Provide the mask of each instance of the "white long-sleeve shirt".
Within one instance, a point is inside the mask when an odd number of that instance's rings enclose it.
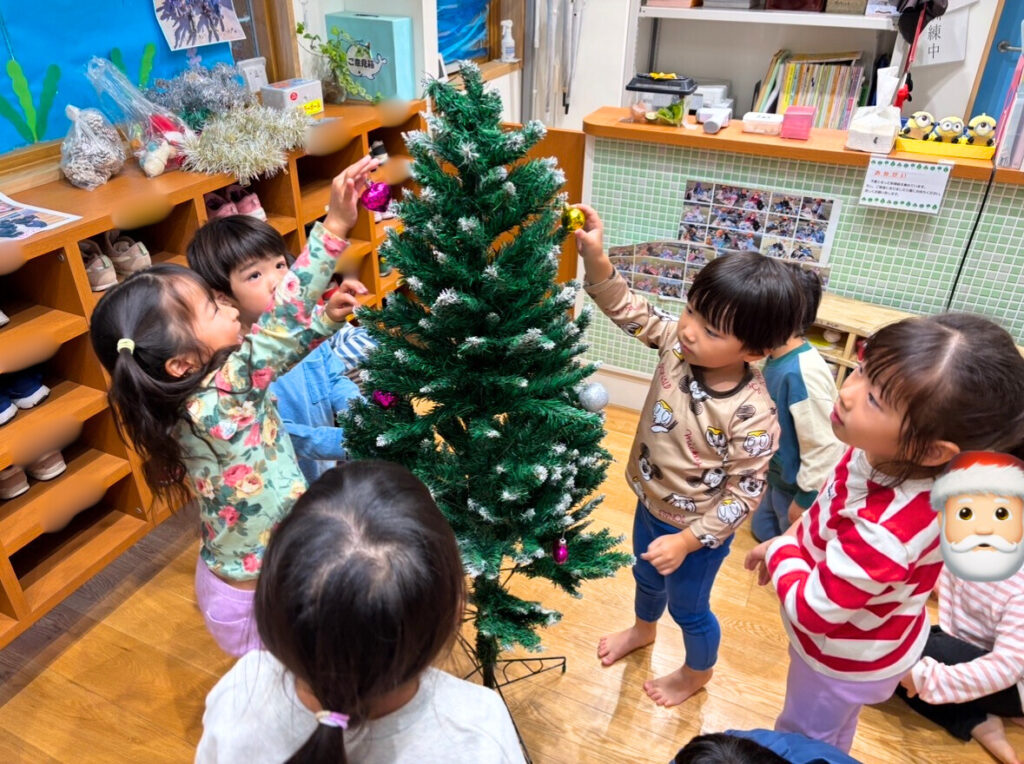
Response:
[[[958,578],[945,568],[939,579],[939,620],[942,630],[948,634],[990,652],[974,660],[954,665],[945,665],[925,656],[912,668],[912,675],[920,697],[930,704],[960,703],[986,696],[1015,685],[1024,703],[1024,569],[1002,582],[971,582]]]

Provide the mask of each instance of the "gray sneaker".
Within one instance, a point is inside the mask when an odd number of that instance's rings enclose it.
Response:
[[[97,243],[90,240],[79,242],[79,248],[82,254],[91,290],[95,292],[105,291],[117,284],[117,276],[114,267],[109,258],[102,253]]]

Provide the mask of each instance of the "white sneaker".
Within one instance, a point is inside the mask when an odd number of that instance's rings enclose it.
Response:
[[[0,309],[0,328],[8,323],[9,323],[9,319],[7,315]]]

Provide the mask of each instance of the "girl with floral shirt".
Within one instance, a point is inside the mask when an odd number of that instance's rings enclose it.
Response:
[[[218,302],[210,289],[192,270],[173,265],[159,265],[136,274],[109,291],[94,311],[91,332],[93,347],[112,379],[109,396],[123,433],[143,457],[146,479],[174,506],[193,496],[200,507],[202,543],[196,573],[196,598],[212,636],[225,651],[237,656],[260,646],[252,618],[253,594],[268,536],[307,487],[267,387],[274,378],[300,360],[318,341],[333,334],[358,302],[356,295],[366,289],[357,282],[333,294],[322,307],[315,307],[348,244],[344,240],[357,218],[356,199],[377,161],[365,157],[333,179],[328,217],[312,230],[307,247],[275,291],[274,304],[243,339],[236,308]]]

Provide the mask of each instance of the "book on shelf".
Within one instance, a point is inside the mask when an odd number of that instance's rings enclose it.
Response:
[[[683,9],[697,7],[701,6],[703,0],[645,0],[644,4],[649,7],[668,8],[674,8]]]
[[[717,9],[737,9],[741,10],[758,9],[763,6],[763,0],[704,0],[702,5],[706,8]]]
[[[864,69],[860,61],[862,53],[858,51],[812,54],[794,54],[787,50],[780,50],[772,57],[754,103],[755,111],[782,113],[791,105],[812,106],[816,108],[814,127],[846,129],[854,111],[861,99],[861,90],[864,79]]]

